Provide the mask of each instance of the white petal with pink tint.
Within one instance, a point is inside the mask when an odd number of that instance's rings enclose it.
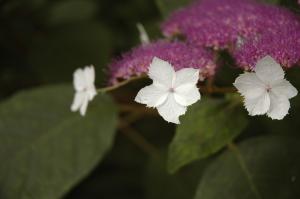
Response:
[[[298,92],[296,88],[288,81],[284,77],[284,72],[281,66],[270,56],[266,56],[257,62],[256,67],[253,73],[247,73],[242,74],[235,80],[234,85],[245,99],[245,106],[249,113],[249,115],[261,115],[265,114],[273,119],[281,120],[287,115],[290,108],[290,104],[289,99],[296,96]]]

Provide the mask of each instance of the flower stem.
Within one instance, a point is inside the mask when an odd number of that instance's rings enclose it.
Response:
[[[145,78],[147,76],[145,75],[139,75],[141,76],[137,76],[131,77],[131,78],[120,82],[116,84],[111,86],[98,89],[97,90],[98,93],[103,93],[112,91],[117,89],[128,84],[129,83],[136,80]]]

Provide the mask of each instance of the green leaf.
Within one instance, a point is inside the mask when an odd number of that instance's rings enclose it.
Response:
[[[191,0],[155,0],[158,7],[161,13],[164,17],[168,16],[171,12],[177,9],[185,6],[191,2],[193,1]]]
[[[103,80],[103,72],[108,61],[113,47],[112,40],[112,36],[109,30],[103,25],[94,22],[92,23],[76,23],[76,25],[66,25],[56,29],[51,30],[48,34],[40,35],[34,38],[29,54],[29,62],[32,67],[40,78],[42,82],[50,83],[64,82],[72,79],[72,74],[76,68],[92,64],[95,66],[97,74],[97,80]]]
[[[207,169],[199,185],[195,199],[218,199],[223,196],[227,198],[234,199],[285,199],[300,198],[300,193],[299,189],[300,185],[300,140],[289,137],[274,136],[268,136],[264,137],[260,137],[248,140],[238,146],[231,145],[230,149],[217,158]]]
[[[21,92],[0,105],[0,156],[1,160],[0,169],[0,198],[7,199],[54,199],[59,198],[68,191],[73,186],[86,176],[103,157],[111,147],[114,139],[117,117],[116,107],[109,97],[105,95],[98,95],[90,105],[86,117],[82,117],[77,113],[71,113],[69,108],[73,97],[73,89],[67,85],[43,87],[34,90]]]
[[[190,107],[186,115],[181,120],[181,125],[178,126],[176,130],[176,134],[169,147],[168,169],[172,173],[176,172],[179,168],[196,160],[207,157],[218,151],[243,131],[247,124],[247,120],[243,110],[240,106],[236,106],[235,101],[230,102],[228,99],[220,99],[206,98]]]
[[[64,1],[61,1],[55,2],[49,10],[48,17],[48,23],[51,25],[55,25],[73,22],[75,22],[87,20],[93,18],[97,13],[97,5],[95,1],[89,0],[68,0]]]

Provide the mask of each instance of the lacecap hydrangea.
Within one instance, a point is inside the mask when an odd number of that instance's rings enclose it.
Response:
[[[153,58],[157,57],[163,60],[167,61],[174,66],[175,70],[178,70],[183,68],[190,67],[201,70],[201,75],[205,77],[214,75],[216,66],[213,60],[214,56],[212,51],[207,49],[201,48],[179,41],[168,41],[160,40],[149,44],[145,44],[135,48],[129,52],[125,53],[118,59],[114,60],[110,66],[110,84],[115,84],[120,81],[128,79],[133,76],[137,76],[148,72],[149,66]]]
[[[172,37],[179,34],[184,36],[188,42],[202,46],[210,47],[216,49],[222,49],[227,48],[231,49],[236,47],[238,43],[243,43],[249,40],[257,39],[262,34],[275,31],[278,29],[282,29],[299,25],[299,18],[295,14],[284,8],[272,5],[259,3],[253,0],[198,0],[189,6],[173,13],[162,25],[162,31],[166,37]]]

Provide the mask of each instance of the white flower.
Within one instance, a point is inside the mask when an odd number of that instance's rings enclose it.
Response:
[[[284,79],[284,72],[281,66],[270,56],[266,56],[257,62],[255,69],[255,72],[251,73],[247,72],[241,75],[235,80],[234,85],[243,96],[244,96],[245,100],[244,99],[245,106],[251,116],[267,114],[270,118],[279,120],[284,118],[288,111],[290,107],[289,99],[296,96],[298,92],[296,88],[290,84],[287,80]]]
[[[139,34],[140,38],[140,40],[142,44],[149,44],[150,42],[149,36],[148,35],[144,27],[141,23],[138,23],[137,26],[140,36]]]
[[[135,99],[136,102],[140,103],[145,104],[149,107],[157,108],[158,112],[166,121],[174,123],[179,124],[179,116],[184,114],[186,111],[188,106],[194,103],[200,99],[200,94],[198,88],[196,87],[199,77],[199,70],[191,68],[185,68],[175,72],[174,68],[167,62],[155,57],[150,65],[148,75],[153,80],[153,84],[145,87],[139,91]]]
[[[87,66],[83,69],[80,69],[80,68],[75,71],[73,75],[73,83],[76,93],[73,102],[71,106],[71,110],[74,112],[79,110],[81,115],[84,116],[86,112],[88,105],[89,101],[90,101],[96,96],[97,92],[94,84],[95,78],[95,74],[94,67],[92,66]]]

